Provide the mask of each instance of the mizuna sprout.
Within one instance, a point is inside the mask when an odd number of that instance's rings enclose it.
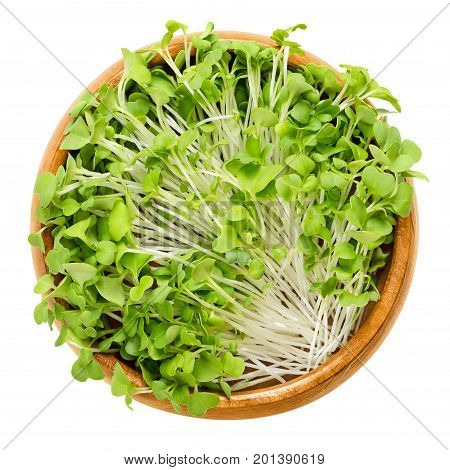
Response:
[[[402,140],[397,129],[386,124],[386,111],[366,100],[382,100],[399,112],[397,99],[370,77],[366,68],[344,65],[341,73],[311,63],[297,68],[289,66],[289,55],[303,53],[299,45],[287,39],[291,32],[305,25],[273,32],[274,47],[265,47],[254,41],[222,40],[214,32],[212,23],[189,41],[184,24],[168,21],[166,34],[157,46],[135,52],[123,49],[125,70],[117,86],[104,83],[96,94],[86,93],[70,112],[72,118],[60,148],[68,151],[67,163],[56,172],[39,174],[35,188],[41,202],[36,215],[43,229],[30,235],[30,243],[44,252],[48,273],[40,278],[34,291],[44,295],[34,312],[36,323],[62,324],[56,346],[68,343],[82,349],[71,371],[78,381],[105,377],[94,357],[96,352],[115,354],[141,373],[147,386],[135,387],[117,362],[112,381],[112,394],[125,397],[128,406],[134,394],[153,393],[157,399],[169,400],[178,412],[185,406],[192,415],[202,415],[219,402],[218,391],[229,397],[232,391],[308,373],[324,362],[358,330],[365,305],[379,298],[376,274],[387,262],[397,217],[410,214],[413,191],[406,177],[423,176],[410,168],[421,158],[421,151],[411,140]],[[172,58],[169,41],[177,30],[184,34],[184,47]],[[45,248],[42,233],[51,233],[54,245]]]

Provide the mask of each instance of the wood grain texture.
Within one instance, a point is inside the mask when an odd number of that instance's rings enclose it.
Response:
[[[383,272],[378,286],[381,294],[380,300],[373,305],[360,329],[350,341],[336,352],[323,364],[311,372],[282,384],[246,391],[235,392],[230,400],[222,396],[218,406],[208,411],[206,418],[215,419],[238,419],[262,417],[287,411],[311,402],[332,391],[357,371],[377,349],[391,329],[399,314],[409,290],[414,270],[418,240],[418,228],[417,204],[414,198],[413,209],[408,217],[398,219],[390,263]],[[54,173],[66,162],[67,152],[58,149],[64,136],[63,131],[72,118],[66,113],[60,121],[49,142],[40,165],[39,172],[50,171]],[[123,71],[123,61],[119,60],[92,82],[88,89],[94,93],[105,82],[115,84],[119,81]],[[255,40],[266,46],[275,45],[268,37],[240,32],[228,31],[215,33],[224,39]],[[118,358],[109,354],[95,354],[96,359],[104,371],[109,383],[114,365]],[[171,405],[167,402],[155,400],[152,394],[135,396],[136,400],[152,407],[167,411],[173,412]],[[309,63],[328,64],[307,51],[304,56],[296,55],[291,57],[289,62],[292,67]],[[43,253],[34,247],[32,253],[36,275],[39,277],[47,272]],[[129,378],[138,386],[144,386],[145,382],[139,373],[120,361]],[[41,225],[34,215],[38,203],[37,197],[33,195],[31,218],[31,231],[41,230]],[[183,46],[183,37],[173,38],[170,47],[171,56],[175,56]],[[47,251],[52,245],[51,234],[47,230],[44,236]],[[149,65],[153,66],[161,62],[161,58],[156,57]]]

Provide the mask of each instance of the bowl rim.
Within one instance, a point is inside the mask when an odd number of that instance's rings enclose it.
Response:
[[[209,410],[204,418],[217,419],[237,419],[261,417],[276,414],[293,409],[311,402],[330,392],[356,372],[378,348],[394,324],[404,303],[412,280],[418,245],[418,224],[417,203],[414,195],[412,212],[405,218],[398,217],[390,262],[385,269],[387,273],[380,297],[355,335],[335,352],[322,364],[312,371],[283,383],[261,388],[234,392],[229,400],[221,395],[218,407]],[[55,173],[59,166],[65,162],[68,152],[58,149],[64,136],[64,130],[71,119],[67,111],[53,133],[42,158],[38,173],[49,171]],[[86,88],[93,93],[105,82],[116,84],[123,72],[123,61],[119,60],[104,71]],[[269,37],[236,31],[216,31],[215,33],[222,39],[254,40],[267,47],[276,45]],[[297,67],[311,62],[320,65],[326,65],[334,70],[331,66],[306,50],[304,55],[293,54],[288,61],[290,66]],[[105,381],[110,382],[114,365],[118,359],[110,354],[95,353],[95,358],[105,372]],[[157,400],[152,394],[134,396],[137,401],[165,411],[174,412],[170,404]],[[45,256],[39,249],[32,247],[32,256],[35,271],[37,278],[46,273]],[[124,370],[132,382],[139,386],[145,385],[141,374],[119,360]],[[35,216],[38,200],[37,196],[33,195],[31,211],[31,232],[39,231],[42,226]],[[169,50],[173,57],[184,45],[184,36],[177,36],[170,43]],[[159,56],[150,61],[150,67],[157,65],[162,60]],[[44,234],[47,248],[51,243],[51,234]],[[187,35],[189,42],[195,33]],[[78,353],[78,348],[71,346],[74,351]],[[183,410],[182,414],[189,415]]]

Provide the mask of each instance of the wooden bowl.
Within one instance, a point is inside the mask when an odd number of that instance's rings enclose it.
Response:
[[[304,375],[281,384],[245,391],[234,392],[229,400],[221,395],[219,406],[208,411],[205,417],[212,419],[238,419],[262,417],[288,411],[311,402],[330,392],[356,372],[378,348],[394,324],[405,300],[412,279],[417,249],[417,218],[416,201],[414,200],[412,213],[406,218],[398,218],[390,262],[381,274],[378,286],[381,294],[381,299],[365,311],[365,320],[357,333],[325,362],[314,370]],[[67,152],[59,149],[63,136],[63,131],[72,118],[66,113],[58,125],[46,149],[38,172],[50,171],[55,173],[59,167],[65,163]],[[123,72],[123,62],[121,59],[105,71],[87,88],[94,93],[105,82],[117,84]],[[228,39],[255,40],[266,46],[275,45],[268,37],[239,32],[216,32],[221,38]],[[118,359],[110,354],[95,354],[96,359],[105,372],[106,380],[110,381],[114,364]],[[136,400],[150,406],[173,413],[171,405],[166,401],[159,401],[150,394],[136,396]],[[288,63],[293,67],[312,62],[319,65],[326,63],[309,52],[304,55],[293,55]],[[43,253],[33,247],[32,252],[36,275],[39,277],[47,272]],[[139,373],[121,362],[123,368],[133,382],[138,386],[144,386],[145,382]],[[31,232],[41,230],[41,225],[34,215],[38,202],[35,195],[32,202]],[[171,42],[170,51],[174,57],[183,46],[183,39],[179,36]],[[52,245],[51,235],[45,232],[44,237],[47,249]],[[162,58],[156,58],[150,63],[151,67],[162,62]]]

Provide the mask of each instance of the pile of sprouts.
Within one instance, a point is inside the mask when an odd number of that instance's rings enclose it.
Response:
[[[70,112],[72,118],[60,147],[68,151],[67,162],[55,173],[40,173],[35,188],[41,204],[35,213],[43,228],[30,236],[30,243],[44,252],[48,273],[41,277],[34,291],[44,294],[34,313],[37,323],[60,324],[57,346],[67,342],[82,349],[71,371],[78,380],[104,378],[94,354],[111,353],[143,374],[144,388],[131,382],[119,363],[115,365],[112,394],[124,396],[128,405],[135,394],[153,393],[157,399],[169,400],[178,412],[185,406],[192,415],[201,415],[219,402],[218,393],[226,394],[275,380],[279,383],[307,373],[322,364],[358,330],[366,304],[379,299],[376,274],[387,262],[397,217],[406,217],[411,209],[412,189],[405,177],[422,176],[410,168],[422,157],[419,148],[386,124],[386,110],[376,108],[368,99],[383,100],[399,112],[398,100],[369,76],[365,68],[345,65],[339,74],[327,66],[311,63],[294,68],[288,64],[292,54],[304,54],[299,45],[287,39],[291,32],[305,25],[273,32],[273,47],[265,47],[254,41],[220,40],[209,23],[203,33],[187,38],[185,25],[170,20],[161,43],[136,53],[123,49],[124,72],[117,86],[105,83],[96,93],[86,93]],[[174,55],[170,40],[178,30],[184,37],[184,46]],[[51,234],[52,246],[44,246],[43,232]]]

